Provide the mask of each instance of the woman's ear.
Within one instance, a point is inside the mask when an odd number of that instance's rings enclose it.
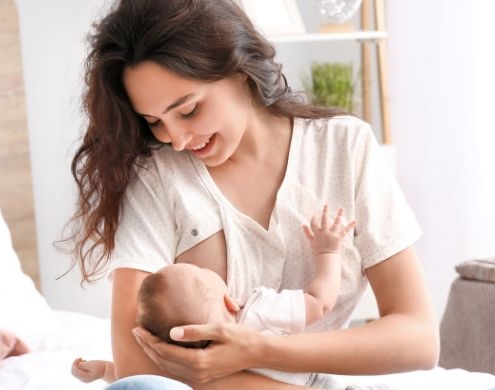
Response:
[[[237,313],[240,309],[240,308],[236,301],[231,297],[227,294],[225,294],[224,297],[224,302],[226,307],[229,312],[233,313]]]

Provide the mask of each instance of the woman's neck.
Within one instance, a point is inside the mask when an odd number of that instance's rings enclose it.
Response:
[[[248,121],[245,133],[236,151],[231,158],[232,162],[244,161],[248,160],[252,162],[264,162],[273,159],[274,153],[279,155],[282,151],[287,151],[290,143],[292,126],[291,120],[286,117],[278,117],[271,114],[264,110],[260,109],[255,111]]]

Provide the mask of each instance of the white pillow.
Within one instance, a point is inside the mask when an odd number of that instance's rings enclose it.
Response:
[[[61,326],[57,317],[41,294],[37,290],[31,278],[22,272],[18,258],[12,246],[11,237],[9,230],[0,211],[0,328],[10,331],[26,342],[32,349],[42,349],[48,339],[60,332]]]

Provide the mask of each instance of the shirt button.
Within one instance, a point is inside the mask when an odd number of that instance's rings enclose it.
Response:
[[[198,234],[198,230],[196,229],[192,229],[191,231],[191,235],[193,236],[197,236]]]

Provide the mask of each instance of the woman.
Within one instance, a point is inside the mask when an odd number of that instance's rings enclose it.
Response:
[[[86,281],[108,270],[113,280],[112,305],[112,343],[117,378],[150,373],[171,378],[198,388],[294,388],[245,371],[255,366],[287,371],[354,374],[374,374],[434,367],[438,357],[437,326],[413,244],[419,235],[417,224],[382,156],[369,126],[355,118],[338,115],[338,111],[309,105],[289,90],[279,64],[274,61],[275,50],[258,34],[242,11],[230,0],[120,0],[99,24],[90,39],[91,49],[86,65],[85,107],[89,121],[86,136],[74,159],[72,169],[80,190],[79,210],[75,217],[83,222],[76,249]],[[172,337],[185,341],[212,339],[210,347],[196,351],[160,342],[136,325],[136,294],[145,275],[173,262],[188,262],[214,270],[228,283],[230,294],[242,301],[251,288],[262,285],[277,289],[302,287],[313,273],[311,251],[300,227],[326,203],[332,211],[342,207],[358,225],[344,244],[342,268],[342,290],[334,310],[302,335],[271,338],[239,325],[216,324],[190,325],[172,330]],[[354,308],[369,280],[380,310],[380,318],[360,328],[345,329]]]

